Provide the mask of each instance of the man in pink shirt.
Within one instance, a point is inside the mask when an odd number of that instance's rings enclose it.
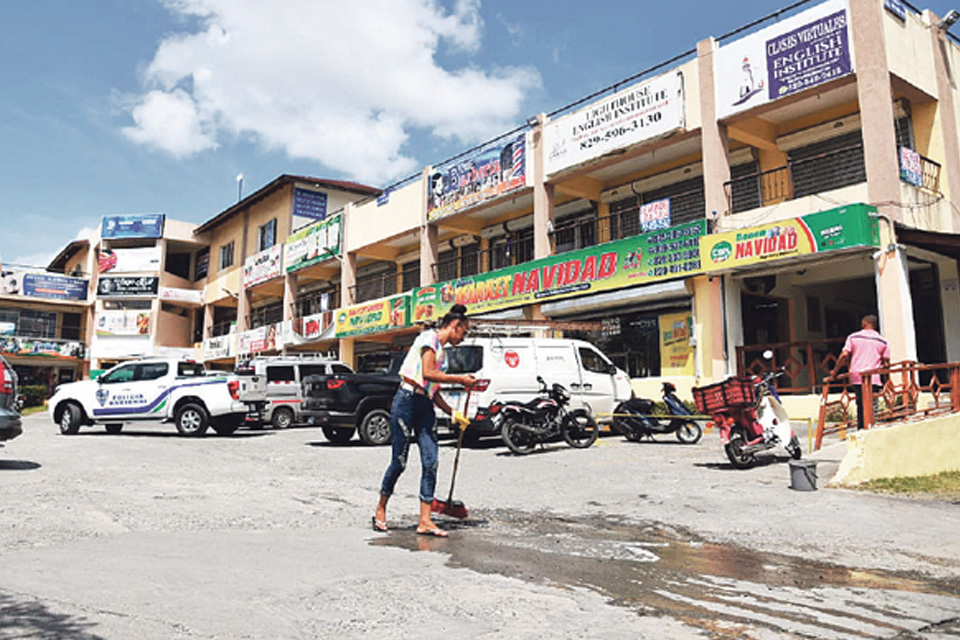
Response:
[[[850,381],[854,388],[857,406],[858,427],[863,430],[862,372],[873,369],[890,367],[890,351],[888,343],[877,330],[878,324],[878,316],[870,314],[861,319],[861,330],[847,336],[842,352],[830,374],[825,378],[825,382],[833,381],[841,367],[849,361]],[[874,374],[871,381],[875,392],[874,399],[874,410],[876,413],[876,394],[881,388],[881,379],[879,374]]]

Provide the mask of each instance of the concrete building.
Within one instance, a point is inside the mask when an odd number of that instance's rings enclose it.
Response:
[[[478,318],[544,332],[587,337],[626,370],[644,395],[657,395],[659,378],[668,377],[684,388],[757,367],[761,350],[770,347],[788,371],[783,387],[803,394],[813,390],[864,313],[879,313],[895,359],[937,362],[960,360],[960,289],[956,258],[960,257],[960,102],[954,79],[960,48],[938,16],[893,0],[831,0],[775,14],[744,31],[696,43],[687,53],[556,112],[540,114],[529,123],[383,191],[363,185],[284,175],[192,231],[193,267],[178,287],[204,291],[192,328],[202,327],[202,358],[212,367],[231,367],[236,358],[259,353],[334,351],[346,362],[409,345],[420,323],[437,317],[459,300]],[[173,319],[167,314],[157,316],[158,330]]]

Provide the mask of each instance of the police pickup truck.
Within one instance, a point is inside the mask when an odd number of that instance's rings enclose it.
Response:
[[[244,421],[249,412],[262,410],[266,400],[266,382],[262,375],[210,375],[199,362],[174,358],[148,358],[119,364],[93,380],[81,381],[60,385],[49,401],[49,413],[63,435],[76,434],[81,426],[103,424],[109,434],[119,433],[126,422],[151,421],[173,422],[182,436],[202,436],[210,426],[219,435],[231,435]]]

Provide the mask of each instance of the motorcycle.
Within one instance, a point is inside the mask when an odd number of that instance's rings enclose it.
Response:
[[[576,448],[588,448],[597,440],[599,429],[597,423],[585,408],[567,412],[566,408],[572,397],[563,385],[556,383],[549,387],[540,375],[537,379],[541,387],[537,397],[525,403],[513,401],[507,402],[494,401],[490,406],[478,412],[477,419],[488,419],[500,427],[501,435],[505,443],[512,452],[521,455],[530,453],[537,445],[561,435],[569,446]]]
[[[655,401],[644,398],[633,398],[619,404],[614,411],[614,425],[624,436],[627,440],[635,442],[645,437],[653,440],[653,434],[666,434],[675,433],[678,440],[685,444],[695,444],[702,436],[702,428],[695,420],[682,417],[693,415],[682,400],[676,394],[676,386],[672,383],[666,380],[662,385],[663,399],[672,418],[653,417]]]
[[[800,459],[802,452],[799,442],[790,425],[789,418],[781,403],[773,381],[785,372],[782,368],[777,371],[766,372],[762,376],[750,378],[731,378],[721,383],[693,389],[697,411],[711,415],[720,432],[721,441],[728,459],[736,469],[746,469],[756,464],[758,453],[782,446],[794,460]]]

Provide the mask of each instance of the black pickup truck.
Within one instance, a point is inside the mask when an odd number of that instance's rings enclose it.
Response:
[[[362,442],[372,445],[382,445],[390,443],[390,411],[392,402],[400,383],[399,371],[405,352],[390,353],[389,359],[365,360],[357,373],[340,373],[306,376],[302,382],[301,414],[312,423],[320,425],[326,438],[332,442],[344,443],[350,440],[356,430]]]

